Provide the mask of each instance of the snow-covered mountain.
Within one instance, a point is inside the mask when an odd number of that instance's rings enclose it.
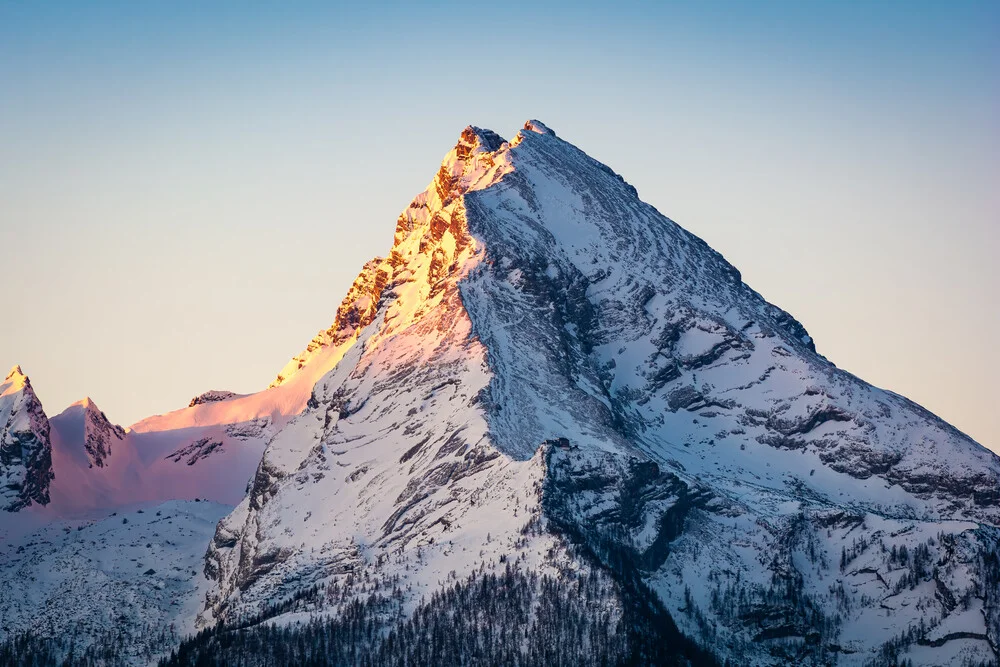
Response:
[[[295,364],[337,346],[346,346],[336,367],[317,384],[308,408],[269,443],[247,498],[218,526],[206,570],[218,583],[202,615],[202,625],[248,617],[316,585],[325,591],[300,608],[334,615],[345,598],[370,596],[379,586],[401,589],[403,617],[454,582],[510,566],[544,576],[585,568],[631,572],[644,586],[608,604],[620,611],[634,594],[664,608],[683,632],[720,656],[742,663],[806,662],[858,664],[900,655],[922,663],[995,660],[1000,459],[914,403],[843,373],[821,356],[801,324],[752,290],[720,255],[638,198],[634,187],[535,120],[508,143],[491,131],[467,127],[428,188],[400,215],[390,255],[367,264],[338,313],[338,324],[315,340]]]
[[[49,502],[49,487],[51,480],[51,457],[50,426],[47,418],[27,376],[22,373],[20,366],[15,366],[9,372],[0,386],[0,510],[15,511],[33,504],[43,505]]]
[[[399,216],[389,255],[368,262],[337,311],[335,321],[285,367],[267,391],[247,396],[210,391],[183,410],[139,422],[120,438],[95,418],[94,432],[104,433],[99,474],[115,471],[115,502],[166,497],[155,480],[237,506],[217,525],[198,578],[176,582],[176,612],[156,616],[189,627],[192,595],[204,595],[197,621],[204,632],[185,644],[169,664],[193,664],[200,657],[245,664],[306,661],[318,664],[644,664],[733,662],[737,664],[993,664],[1000,635],[1000,459],[927,411],[898,395],[871,386],[826,361],[800,322],[753,291],[717,252],[639,199],[634,187],[536,120],[507,141],[489,130],[466,127],[427,188]],[[64,417],[53,419],[53,502],[57,494]],[[131,660],[164,643],[132,637]],[[22,628],[32,616],[22,610],[0,620]],[[215,476],[222,476],[226,498],[207,495]],[[130,474],[152,493],[131,497]],[[232,492],[240,475],[253,476],[245,494]],[[289,634],[273,633],[272,624],[292,626]],[[30,576],[22,553],[17,576]]]
[[[113,449],[117,451],[126,436],[125,429],[110,422],[107,417],[88,396],[71,406],[50,421],[58,433],[58,437],[61,443],[72,443],[77,446],[81,442],[83,447],[77,447],[81,462],[84,458],[88,468],[102,468],[109,464]]]

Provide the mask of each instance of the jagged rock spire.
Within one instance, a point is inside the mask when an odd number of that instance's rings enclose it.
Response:
[[[18,364],[9,371],[0,389],[0,509],[15,511],[32,504],[43,505],[49,503],[49,487],[52,477],[50,428],[48,419],[28,379]]]

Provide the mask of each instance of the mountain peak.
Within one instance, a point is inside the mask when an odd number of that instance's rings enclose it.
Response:
[[[64,410],[64,413],[69,413],[78,410],[82,413],[93,415],[95,420],[110,422],[107,417],[101,409],[91,397],[86,396],[83,398],[73,403]]]
[[[10,382],[8,381],[19,382],[17,381],[23,382],[27,380],[27,376],[23,372],[19,365],[15,364],[6,375],[4,382]]]
[[[43,505],[49,502],[49,483],[52,477],[51,466],[51,447],[49,433],[49,422],[28,378],[16,364],[9,372],[0,388],[0,509],[15,511],[33,503]]]
[[[82,427],[82,432],[78,432],[77,437],[81,438],[89,459],[91,467],[104,467],[112,453],[112,443],[124,440],[125,432],[121,426],[112,423],[105,414],[89,396],[72,404],[59,416],[75,414],[79,415],[73,419],[83,419],[78,424],[77,428]]]
[[[6,395],[16,393],[28,388],[30,393],[31,386],[30,379],[23,372],[19,365],[15,365],[10,369],[3,382],[3,386],[0,390],[0,395]]]
[[[89,411],[100,411],[96,404],[89,396],[85,396],[84,398],[72,404],[70,407],[78,406],[83,408]]]
[[[536,119],[530,119],[525,122],[523,129],[544,135],[550,135],[554,137],[557,136],[556,133],[543,123]]]
[[[494,152],[500,149],[505,141],[501,136],[491,130],[469,125],[461,132],[456,148],[463,146],[467,147],[475,152]]]
[[[329,348],[346,345],[374,320],[387,285],[397,287],[419,274],[425,278],[427,291],[453,267],[457,269],[456,256],[471,243],[464,222],[464,205],[459,201],[468,191],[485,188],[511,169],[504,148],[512,145],[494,131],[470,125],[461,131],[457,143],[443,158],[439,169],[424,192],[418,194],[398,218],[392,251],[385,257],[376,257],[366,263],[341,303],[332,326],[316,335],[301,353],[292,358],[271,384],[272,388],[284,384],[315,358],[335,359]]]
[[[400,213],[388,257],[367,263],[344,299],[332,328],[317,337],[279,380],[312,363],[330,369],[314,385],[306,410],[269,441],[243,503],[218,526],[204,569],[214,586],[206,595],[202,624],[251,616],[273,599],[293,599],[306,581],[338,581],[340,599],[361,599],[355,581],[384,581],[425,594],[442,569],[458,580],[514,562],[541,574],[578,557],[559,545],[567,533],[594,559],[586,566],[641,579],[642,607],[663,609],[686,633],[698,638],[705,617],[727,638],[712,645],[754,664],[786,664],[790,633],[805,662],[827,662],[832,645],[877,657],[897,631],[919,638],[921,646],[941,646],[952,627],[984,627],[980,610],[963,604],[996,580],[983,564],[996,553],[1000,520],[1000,460],[918,407],[838,370],[817,354],[800,323],[745,284],[738,270],[701,240],[644,203],[623,177],[531,119],[510,142],[471,125],[464,130],[429,186]],[[884,607],[894,609],[894,626],[878,634],[867,626]],[[985,641],[975,659],[993,659],[992,647]],[[944,622],[928,631],[926,609]],[[956,663],[944,652],[924,662]],[[625,596],[605,608],[626,608]]]

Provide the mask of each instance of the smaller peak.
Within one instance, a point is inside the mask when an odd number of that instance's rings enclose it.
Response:
[[[478,148],[486,152],[496,152],[506,141],[499,135],[491,130],[468,125],[462,132],[459,138],[458,146],[465,146],[473,149]]]
[[[88,396],[87,396],[82,399],[77,401],[70,405],[67,409],[76,408],[81,408],[86,411],[93,411],[100,412],[100,410],[94,401]]]
[[[556,133],[543,123],[536,119],[530,119],[525,122],[523,129],[534,132],[538,134],[556,136]]]
[[[197,405],[217,402],[229,400],[240,395],[230,391],[218,390],[210,390],[191,399],[188,407],[193,407]]]
[[[14,365],[8,373],[3,382],[2,391],[3,396],[26,390],[31,392],[31,384],[29,378],[24,374],[19,365]]]

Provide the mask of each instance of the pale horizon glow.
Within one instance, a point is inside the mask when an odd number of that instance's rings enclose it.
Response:
[[[0,333],[0,372],[20,363],[51,417],[89,395],[113,422],[125,425],[182,407],[207,389],[259,392],[333,315],[364,262],[389,251],[397,215],[427,184],[464,125],[479,125],[510,138],[527,118],[536,118],[625,177],[646,201],[721,252],[757,291],[801,320],[828,359],[865,380],[913,399],[991,449],[1000,450],[999,361],[991,349],[1000,325],[1000,186],[1000,6],[990,2],[857,4],[775,2],[752,8],[733,1],[680,5],[516,3],[490,9],[443,3],[431,10],[393,3],[374,9],[304,4],[294,13],[275,3],[248,12],[241,3],[97,3],[0,4],[0,234],[5,316]]]

